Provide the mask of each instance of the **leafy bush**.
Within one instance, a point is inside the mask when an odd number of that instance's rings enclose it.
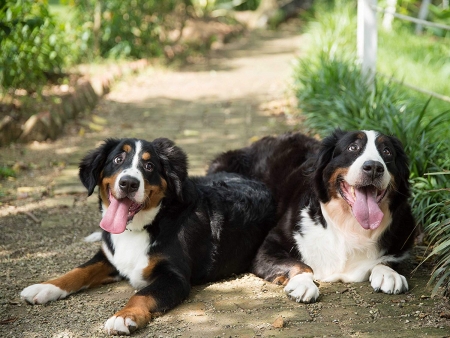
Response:
[[[436,264],[431,277],[430,282],[436,282],[432,293],[435,294],[440,286],[445,286],[447,296],[450,296],[450,218],[446,218],[440,222],[438,221],[429,224],[428,229],[431,240],[434,245],[433,249],[427,258],[438,257]],[[450,212],[450,201],[447,200],[444,207],[445,209],[443,213],[449,216]],[[448,172],[440,174],[448,174]]]
[[[435,245],[431,255],[438,255],[439,260],[433,274],[433,278],[440,286],[450,275],[450,234],[448,221],[450,217],[449,196],[450,181],[446,175],[438,175],[433,173],[448,173],[444,169],[450,167],[450,110],[440,111],[430,107],[430,100],[419,94],[379,76],[373,87],[367,85],[367,79],[362,75],[360,67],[355,59],[355,12],[348,4],[333,11],[317,11],[318,21],[311,24],[308,31],[311,43],[306,56],[299,60],[295,70],[296,90],[306,127],[323,136],[337,127],[345,129],[372,129],[397,136],[401,140],[410,159],[412,191],[411,203],[417,222],[424,227],[429,239]],[[422,66],[421,73],[428,72]]]
[[[140,58],[163,55],[164,41],[167,41],[167,31],[176,25],[176,15],[171,15],[178,6],[182,7],[187,4],[182,0],[169,0],[165,1],[155,0],[112,0],[108,1],[86,0],[73,0],[75,12],[74,21],[80,28],[80,48],[84,51],[84,55],[88,57],[94,56],[120,58],[118,57]]]
[[[5,178],[11,177],[15,177],[16,176],[16,172],[13,169],[6,166],[0,166],[0,179]]]
[[[60,29],[49,12],[45,1],[5,0],[0,8],[0,86],[5,90],[13,88],[23,88],[29,91],[36,91],[40,85],[44,84],[49,76],[61,73],[64,63],[65,49]]]
[[[241,11],[245,11],[249,10],[253,11],[257,9],[261,1],[262,0],[213,0],[211,1],[193,0],[194,5],[198,3],[208,4],[212,9],[221,9]]]

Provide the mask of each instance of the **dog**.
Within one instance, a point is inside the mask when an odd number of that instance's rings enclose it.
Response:
[[[120,139],[108,139],[100,146],[87,154],[80,163],[79,176],[90,196],[98,185],[99,204],[102,215],[100,226],[103,230],[101,248],[92,259],[65,274],[61,277],[27,287],[21,293],[21,297],[31,304],[42,304],[62,298],[80,290],[125,279],[139,291],[129,299],[125,307],[108,319],[105,324],[105,330],[110,334],[127,334],[146,325],[154,314],[162,313],[174,307],[188,297],[191,285],[211,282],[248,271],[252,260],[268,232],[276,223],[276,211],[274,201],[270,192],[263,183],[250,180],[235,174],[221,173],[204,177],[187,177],[187,158],[184,152],[169,139],[159,138],[151,142],[130,138]]]
[[[338,129],[320,142],[301,133],[289,133],[279,136],[267,136],[245,148],[224,152],[211,162],[207,173],[233,172],[264,182],[272,192],[277,204],[278,223],[269,233],[257,254],[250,271],[262,278],[283,285],[288,296],[299,302],[306,303],[315,302],[320,294],[315,281],[330,282],[361,282],[369,280],[374,290],[390,294],[398,294],[408,291],[407,279],[392,268],[406,259],[414,241],[415,223],[408,200],[410,195],[408,159],[401,143],[397,138],[374,131],[343,131]]]

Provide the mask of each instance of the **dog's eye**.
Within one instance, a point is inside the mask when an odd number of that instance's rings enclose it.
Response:
[[[113,159],[113,162],[116,164],[120,164],[124,161],[124,157],[125,157],[124,153],[122,153],[120,154]]]
[[[152,172],[154,168],[154,165],[152,163],[148,162],[147,161],[144,165],[144,169],[147,171]]]
[[[383,154],[387,156],[393,155],[392,154],[391,150],[387,147],[383,149]]]
[[[359,146],[357,144],[353,143],[354,144],[350,144],[348,148],[349,151],[354,152],[359,150]]]

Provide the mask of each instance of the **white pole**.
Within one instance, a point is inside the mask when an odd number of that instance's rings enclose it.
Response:
[[[423,0],[420,7],[418,15],[418,19],[423,20],[425,20],[426,19],[428,15],[428,11],[431,0]],[[418,36],[419,35],[423,33],[423,28],[422,24],[418,23],[416,26],[415,32]]]
[[[367,77],[369,85],[372,85],[374,81],[376,69],[377,47],[377,26],[376,13],[374,9],[377,5],[377,0],[358,0],[357,17],[357,56],[362,68],[363,75]]]
[[[385,30],[389,32],[392,30],[392,24],[394,17],[394,15],[393,15],[396,11],[397,0],[387,0],[386,12],[385,13],[383,18],[382,25]]]

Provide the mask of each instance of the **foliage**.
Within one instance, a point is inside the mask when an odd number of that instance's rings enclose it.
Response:
[[[29,91],[34,91],[46,82],[49,76],[61,73],[64,63],[64,58],[67,52],[64,46],[62,35],[62,31],[50,14],[46,2],[42,1],[12,0],[7,0],[2,2],[0,9],[0,46],[1,50],[0,59],[0,86],[5,90],[13,88],[23,88]]]
[[[426,19],[428,21],[448,25],[450,17],[450,8],[443,8],[443,1],[438,0],[434,0],[428,7],[428,15]],[[396,11],[400,14],[412,17],[417,19],[422,1],[416,0],[397,0]],[[441,37],[445,36],[450,37],[450,31],[444,30],[444,29],[427,26],[424,26],[425,31],[427,31],[432,34]],[[416,23],[401,20],[399,23],[402,28],[408,28],[411,32],[415,29]],[[380,1],[380,6],[384,8],[387,6],[387,1],[385,0]]]
[[[430,282],[436,282],[432,293],[436,294],[439,287],[445,286],[447,294],[450,292],[450,218],[446,218],[440,222],[438,221],[431,223],[428,227],[428,229],[431,240],[434,244],[433,249],[427,258],[428,259],[432,257],[438,257],[438,260],[432,273]],[[450,215],[450,203],[448,200],[444,207],[447,210],[443,211],[446,215]],[[449,174],[448,173],[440,173],[442,174]]]
[[[419,36],[412,34],[411,31],[397,24],[399,22],[394,22],[394,31],[391,32],[379,31],[379,43],[377,68],[380,73],[389,75],[401,80],[409,84],[445,95],[450,96],[450,59],[450,36],[445,38],[441,38],[427,34]],[[434,113],[439,113],[443,110],[448,109],[448,102],[437,100],[433,100],[430,104],[429,112]],[[411,96],[418,96],[416,93]]]
[[[135,58],[141,58],[153,56],[158,56],[163,54],[164,43],[167,39],[167,31],[176,24],[175,19],[172,14],[178,6],[185,6],[186,2],[182,0],[169,0],[165,1],[153,0],[112,0],[108,1],[90,0],[71,0],[75,10],[74,21],[80,29],[80,48],[86,57],[105,57],[120,58],[124,57]]]
[[[423,95],[392,82],[389,78],[377,76],[377,81],[373,86],[369,86],[366,78],[362,75],[360,67],[355,58],[355,34],[356,28],[353,9],[348,4],[342,7],[338,4],[332,11],[316,11],[317,21],[310,24],[307,31],[311,42],[307,54],[298,61],[295,70],[296,90],[302,115],[306,116],[305,124],[310,130],[323,136],[337,127],[345,129],[375,129],[387,134],[395,135],[401,140],[410,159],[412,194],[411,204],[417,221],[423,226],[434,246],[432,255],[438,255],[439,260],[432,277],[441,285],[450,274],[450,234],[448,221],[450,217],[449,196],[450,181],[446,175],[437,175],[433,173],[449,173],[443,169],[450,167],[450,113],[449,109],[443,111],[435,108],[445,106],[431,103],[437,99],[426,99]],[[433,59],[439,64],[439,48],[434,48],[428,59],[428,64],[421,60],[420,65],[422,81],[426,82],[427,74]],[[389,45],[393,54],[407,59],[408,51],[404,52],[393,44]],[[382,68],[392,59],[383,59],[377,68]],[[395,40],[405,39],[405,35],[392,39]],[[416,54],[412,53],[409,58],[414,58]],[[421,37],[426,41],[427,37]]]
[[[261,0],[219,0],[215,1],[217,7],[222,8],[233,9],[238,11],[255,10],[257,9],[259,5]]]
[[[16,172],[12,169],[6,166],[0,166],[0,179],[3,178],[11,177],[15,177],[16,176]]]

